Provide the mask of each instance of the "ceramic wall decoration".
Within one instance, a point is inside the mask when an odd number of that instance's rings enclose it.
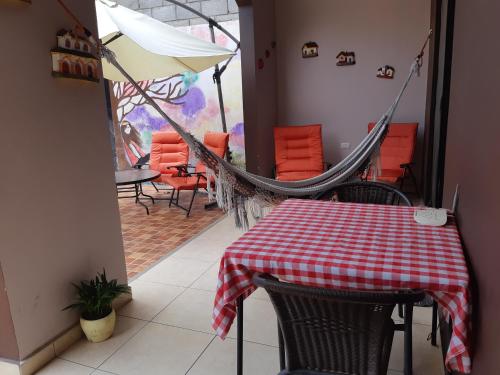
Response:
[[[336,65],[339,66],[347,66],[354,65],[356,64],[355,53],[356,52],[348,51],[341,51],[336,57],[337,61]]]
[[[86,41],[78,37],[73,32],[62,29],[57,34],[57,47],[51,50],[53,66],[52,69],[52,75],[56,77],[61,77],[77,79],[95,82],[99,82],[98,65],[99,61],[93,53],[93,46]]]
[[[302,50],[302,57],[305,58],[313,58],[318,56],[319,54],[319,47],[317,43],[315,42],[308,42],[303,45]]]
[[[264,67],[264,60],[261,58],[260,57],[257,61],[257,66],[259,70],[262,70]]]
[[[393,79],[395,74],[395,70],[392,66],[386,65],[384,66],[379,68],[377,72],[377,76],[378,78],[389,79]]]

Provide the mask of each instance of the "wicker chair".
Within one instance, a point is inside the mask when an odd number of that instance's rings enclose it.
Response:
[[[265,288],[269,295],[276,311],[280,330],[280,339],[283,343],[285,361],[282,360],[282,370],[278,375],[318,375],[322,374],[339,375],[379,375],[386,374],[396,325],[391,318],[392,311],[397,303],[413,303],[422,299],[424,295],[422,292],[404,291],[398,293],[390,292],[360,292],[318,288],[281,282],[268,275],[256,274],[252,280],[255,285]]]
[[[402,192],[391,186],[386,184],[375,182],[366,182],[360,181],[358,182],[352,182],[341,184],[322,194],[316,197],[316,199],[329,200],[336,196],[339,202],[367,203],[390,205],[399,205],[412,206],[411,201]]]
[[[330,200],[335,197],[339,202],[367,203],[389,205],[395,205],[412,206],[411,201],[402,192],[391,186],[386,184],[375,182],[359,181],[341,184],[318,196],[314,199]],[[404,318],[403,312],[403,308],[400,303],[398,306],[398,313],[401,318]]]

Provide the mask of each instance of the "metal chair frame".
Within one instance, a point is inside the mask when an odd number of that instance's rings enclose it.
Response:
[[[393,339],[394,331],[403,330],[410,335],[405,335],[405,368],[411,370],[411,316],[413,304],[423,299],[425,295],[423,291],[404,290],[400,291],[353,291],[314,287],[281,282],[269,275],[255,274],[252,283],[267,290],[278,317],[280,352],[280,375],[318,375],[322,374],[341,375],[371,375],[386,374]],[[394,324],[391,315],[396,304],[404,304],[407,312],[407,318],[404,324]]]
[[[401,205],[412,206],[411,202],[407,196],[399,190],[389,185],[380,182],[364,181],[358,181],[354,182],[349,182],[337,185],[328,191],[317,195],[313,199],[320,199],[329,198],[335,194],[340,202],[367,203],[394,205]]]

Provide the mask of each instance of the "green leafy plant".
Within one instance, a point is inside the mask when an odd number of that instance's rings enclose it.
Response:
[[[103,270],[103,273],[98,273],[95,278],[88,281],[81,281],[79,285],[73,283],[73,285],[77,291],[77,300],[62,310],[73,309],[77,309],[82,317],[87,320],[97,320],[106,317],[112,310],[112,301],[122,294],[130,293],[130,286],[123,284],[118,284],[117,280],[115,279],[109,281],[107,280],[105,270]]]

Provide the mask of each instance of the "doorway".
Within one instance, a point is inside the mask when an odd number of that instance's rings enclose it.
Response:
[[[428,98],[426,119],[428,124],[425,135],[425,178],[424,201],[427,206],[442,207],[442,201],[444,181],[444,171],[446,147],[446,138],[448,122],[449,95],[450,91],[453,45],[455,6],[455,0],[434,0],[432,6],[432,18],[431,23],[435,34],[432,48],[430,82],[428,89]]]

